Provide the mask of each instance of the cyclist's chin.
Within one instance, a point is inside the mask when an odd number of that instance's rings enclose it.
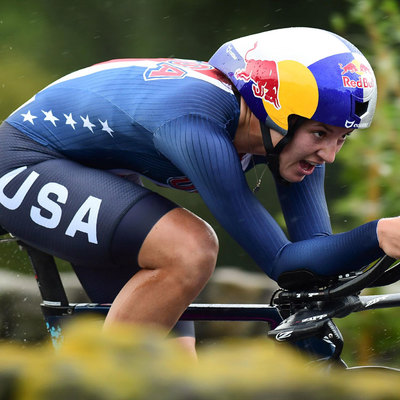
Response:
[[[304,174],[295,173],[291,171],[285,170],[287,171],[280,171],[280,176],[288,182],[293,183],[301,182],[304,179],[306,175]]]

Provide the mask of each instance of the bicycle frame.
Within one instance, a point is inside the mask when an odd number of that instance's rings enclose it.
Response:
[[[111,305],[109,304],[85,303],[69,303],[68,299],[55,262],[54,257],[39,250],[20,242],[20,245],[26,250],[33,268],[42,299],[41,307],[47,329],[51,336],[54,346],[58,346],[62,337],[62,321],[69,317],[74,315],[91,314],[97,314],[102,316],[106,316]],[[282,322],[282,318],[277,307],[264,304],[191,304],[181,317],[181,320],[206,321],[258,321],[267,323],[270,329],[274,329]]]
[[[254,321],[265,322],[272,329],[278,326],[282,319],[278,309],[273,306],[261,304],[201,304],[191,304],[182,315],[180,320],[195,321]],[[71,303],[67,306],[63,306],[43,301],[41,307],[45,322],[54,346],[57,348],[62,340],[62,323],[69,317],[87,314],[105,317],[110,309],[111,304],[85,303]]]
[[[343,342],[340,332],[331,318],[342,318],[353,312],[382,308],[400,307],[400,293],[379,295],[360,296],[359,293],[354,296],[354,290],[358,291],[375,281],[380,281],[386,284],[398,279],[400,272],[400,265],[388,270],[394,260],[387,257],[366,272],[337,286],[317,291],[283,291],[276,296],[270,304],[191,304],[183,314],[180,320],[207,321],[258,321],[265,322],[269,328],[268,335],[279,341],[288,341],[299,347],[299,342],[305,339],[315,338],[331,340],[335,347],[335,352],[328,354],[325,350],[321,352],[312,350],[311,354],[317,358],[330,359],[345,365],[340,358]],[[34,271],[42,299],[41,307],[47,329],[56,348],[62,340],[62,324],[64,320],[75,315],[90,314],[96,314],[106,316],[110,308],[111,304],[83,303],[69,303],[64,287],[53,256],[20,242],[19,243],[27,252]]]

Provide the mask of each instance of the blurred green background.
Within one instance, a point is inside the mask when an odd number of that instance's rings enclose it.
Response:
[[[0,120],[5,119],[11,112],[44,86],[67,73],[99,62],[115,58],[156,57],[174,57],[207,60],[220,45],[230,39],[267,30],[291,26],[308,26],[331,30],[347,38],[363,51],[375,70],[379,89],[377,113],[372,128],[352,136],[339,155],[335,164],[327,169],[326,189],[334,232],[348,230],[366,221],[380,217],[399,215],[400,179],[397,175],[400,142],[398,138],[400,86],[399,77],[400,12],[398,0],[334,0],[330,1],[310,0],[249,0],[245,1],[207,0],[34,0],[2,0],[0,4]],[[230,239],[204,206],[197,195],[159,189],[146,182],[146,184],[208,220],[215,228],[222,244],[218,265],[231,265],[257,272],[257,266],[234,241]],[[283,222],[270,177],[266,175],[257,196],[284,228]],[[6,268],[23,271],[27,269],[26,259],[13,244],[0,248],[0,265]],[[256,174],[250,171],[248,178],[250,186],[255,186]]]

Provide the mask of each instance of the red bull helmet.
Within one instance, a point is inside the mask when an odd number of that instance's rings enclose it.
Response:
[[[276,130],[284,135],[288,133],[288,119],[292,114],[339,127],[352,128],[366,128],[370,126],[375,110],[377,94],[376,80],[372,68],[361,52],[353,45],[342,37],[328,31],[312,28],[285,28],[252,35],[233,40],[221,46],[209,61],[211,65],[223,72],[232,82],[257,118],[268,127]]]

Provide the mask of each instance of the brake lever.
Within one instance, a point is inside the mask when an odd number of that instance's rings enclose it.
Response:
[[[278,341],[289,341],[293,342],[315,336],[319,336],[319,332],[323,331],[324,326],[330,319],[327,313],[316,310],[312,311],[305,309],[293,314],[279,324],[275,329],[268,331],[268,336],[275,338]]]
[[[279,341],[287,341],[285,340],[295,341],[315,336],[324,337],[326,328],[325,325],[330,321],[331,332],[335,337],[341,334],[335,331],[335,325],[332,321],[332,318],[342,318],[361,308],[361,302],[358,296],[353,295],[327,302],[314,302],[315,309],[305,307],[295,312],[279,324],[275,329],[268,332],[268,335],[273,337]]]

